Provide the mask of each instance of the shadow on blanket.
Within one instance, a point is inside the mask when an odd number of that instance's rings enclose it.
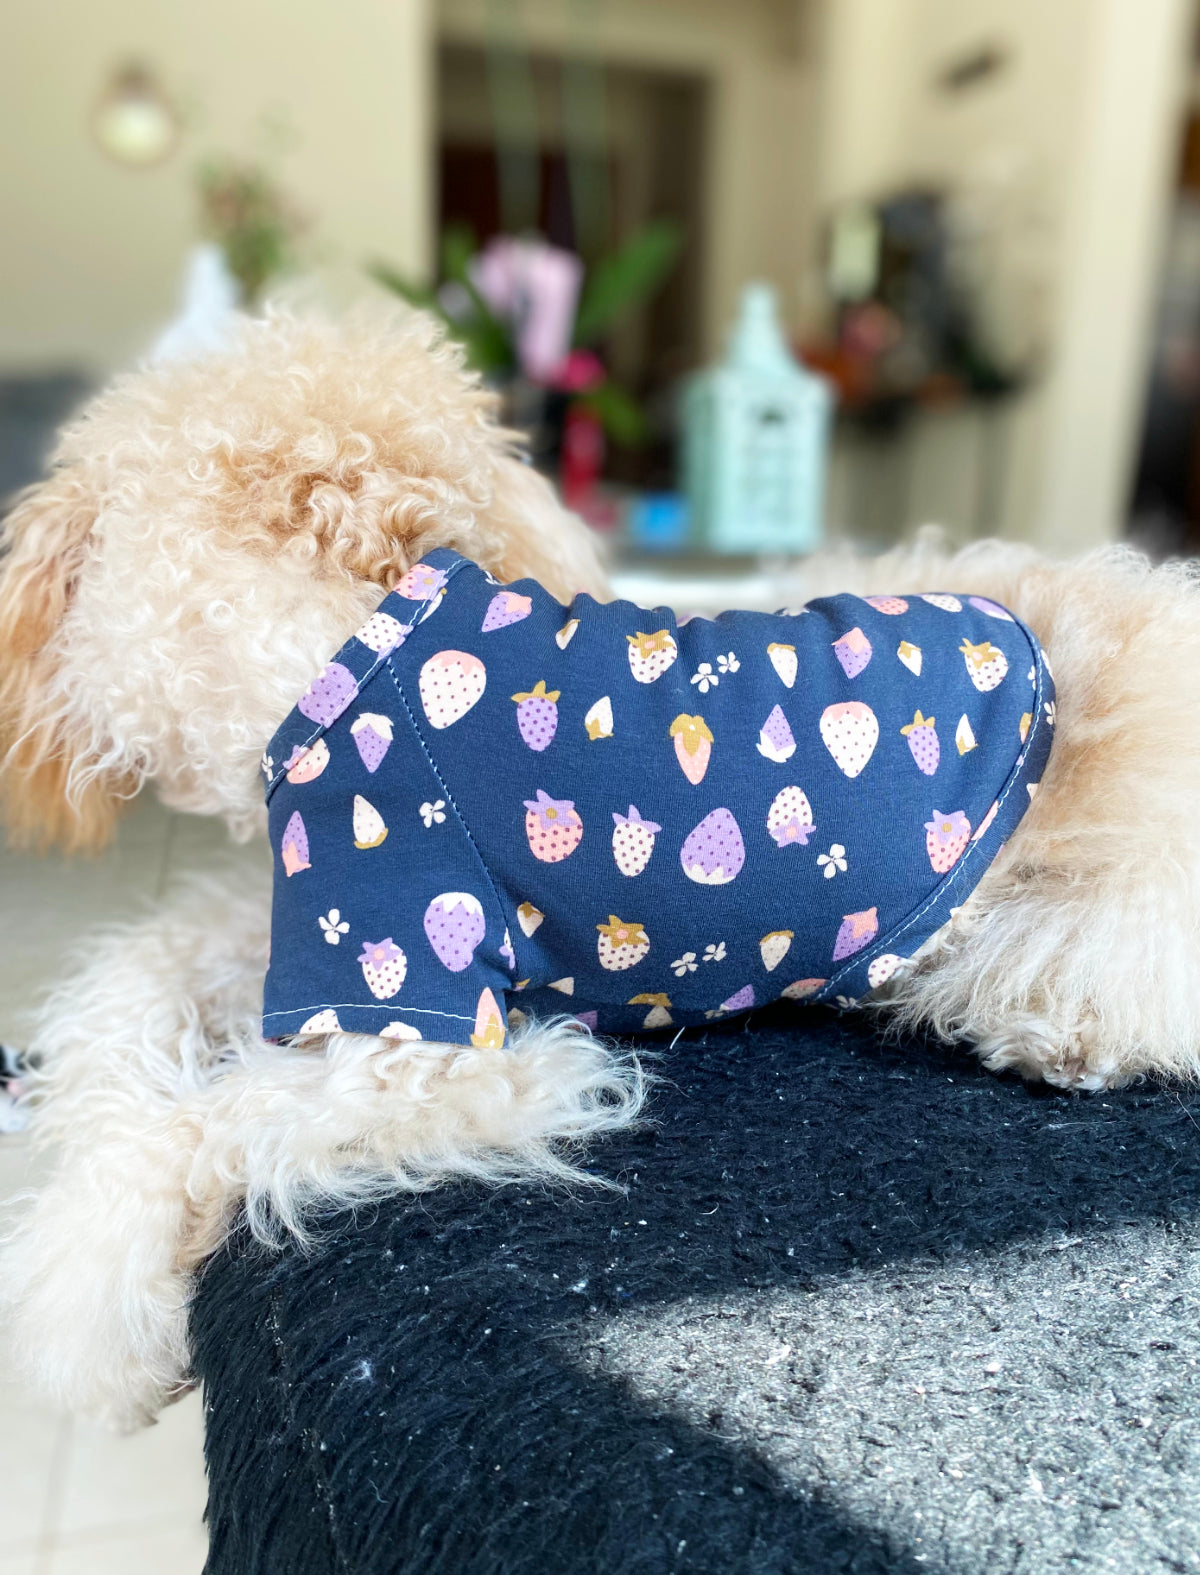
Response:
[[[728,1572],[926,1571],[948,1567],[912,1529],[854,1514],[819,1449],[824,1407],[841,1405],[836,1384],[823,1382],[822,1328],[802,1321],[823,1285],[857,1280],[884,1292],[923,1263],[929,1289],[962,1257],[1099,1240],[1130,1221],[1164,1223],[1193,1213],[1200,1194],[1200,1135],[1178,1094],[1155,1088],[1077,1099],[981,1073],[967,1058],[928,1045],[882,1046],[863,1025],[815,1015],[802,1032],[762,1013],[750,1031],[698,1032],[661,1051],[653,1126],[598,1147],[593,1163],[628,1187],[624,1197],[458,1187],[325,1221],[323,1242],[313,1253],[263,1251],[240,1232],[208,1267],[192,1315],[198,1370],[207,1392],[211,1551],[207,1575],[381,1575],[410,1570],[425,1575],[658,1575],[666,1570]],[[688,1413],[638,1386],[638,1328],[683,1305],[695,1308],[694,1328],[752,1322],[773,1297],[785,1296],[811,1338],[770,1357],[751,1339],[740,1406]],[[763,1438],[792,1428],[814,1452],[805,1481],[780,1472]],[[673,1364],[680,1374],[709,1358],[703,1333]],[[913,1368],[871,1368],[867,1384],[912,1382]],[[613,1330],[626,1329],[621,1362],[610,1361]],[[864,1446],[862,1470],[882,1471],[879,1452]]]

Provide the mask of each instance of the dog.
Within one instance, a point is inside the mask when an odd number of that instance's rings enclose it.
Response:
[[[225,350],[121,377],[64,430],[47,480],[25,492],[9,517],[0,587],[0,700],[7,823],[15,841],[87,852],[107,843],[122,807],[147,784],[172,808],[223,818],[234,841],[251,841],[266,825],[261,764],[267,742],[327,662],[430,551],[452,548],[503,586],[528,577],[563,604],[582,591],[603,602],[608,590],[593,538],[522,458],[490,395],[426,318],[369,311],[342,321],[276,310],[239,326]],[[270,872],[248,857],[183,886],[145,917],[92,942],[49,995],[32,1045],[40,1068],[36,1133],[56,1154],[55,1172],[13,1234],[2,1262],[7,1331],[26,1367],[58,1402],[136,1427],[187,1387],[187,1301],[195,1269],[219,1244],[239,1203],[258,1233],[303,1232],[310,1203],[344,1203],[460,1177],[579,1179],[577,1145],[642,1118],[647,1072],[566,1015],[530,1020],[505,1043],[453,1044],[329,1030],[268,1043],[259,1018],[270,927]],[[1113,1089],[1143,1076],[1194,1080],[1200,1070],[1200,831],[1200,590],[1194,570],[1110,547],[1064,565],[1016,543],[981,542],[954,554],[930,536],[875,560],[833,550],[800,566],[782,592],[794,604],[825,594],[978,596],[1012,612],[1046,649],[1058,687],[1053,746],[1036,795],[974,890],[906,966],[857,1002],[893,1030],[924,1030],[973,1047],[985,1066],[1075,1090]]]

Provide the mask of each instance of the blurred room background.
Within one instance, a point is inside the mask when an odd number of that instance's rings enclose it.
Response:
[[[0,491],[30,478],[56,422],[99,380],[147,351],[180,308],[190,265],[193,297],[232,288],[251,307],[279,285],[339,303],[388,288],[437,308],[534,438],[537,457],[629,563],[720,558],[728,574],[833,535],[880,546],[930,519],[964,540],[993,530],[1065,551],[1132,533],[1162,554],[1200,546],[1200,55],[1191,0],[448,0],[157,5],[148,0],[21,0],[9,10],[0,76]],[[782,336],[772,340],[770,295],[750,295],[736,379],[695,378],[724,360],[747,284],[771,286]],[[208,281],[192,250],[204,239],[218,247],[228,273]],[[788,380],[780,344],[823,380]]]
[[[963,542],[994,531],[1064,553],[1130,536],[1160,556],[1200,551],[1200,51],[1195,0],[341,0],[206,0],[10,0],[0,63],[0,499],[37,474],[58,424],[100,381],[152,351],[182,354],[219,336],[222,314],[284,290],[341,307],[370,292],[417,301],[440,313],[570,500],[609,540],[621,590],[645,602],[771,606],[779,563],[832,538],[881,548],[928,520]],[[118,1445],[0,1382],[0,1570],[10,1575],[190,1575],[204,1560],[200,1401],[188,1398],[151,1433]],[[28,1012],[82,930],[145,905],[181,874],[226,856],[222,826],[138,802],[111,851],[83,864],[0,851],[0,1040],[28,1044]],[[0,1049],[0,1201],[35,1174]]]

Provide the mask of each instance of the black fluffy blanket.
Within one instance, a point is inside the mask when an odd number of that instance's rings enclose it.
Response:
[[[982,1073],[966,1056],[920,1044],[883,1046],[862,1026],[815,1014],[659,1045],[652,1125],[595,1147],[589,1161],[624,1193],[456,1187],[326,1221],[318,1250],[267,1252],[240,1233],[207,1267],[192,1322],[207,1407],[212,1575],[623,1575],[910,1571],[965,1575],[1064,1571],[1200,1571],[1200,1099],[1160,1088],[1073,1098]]]

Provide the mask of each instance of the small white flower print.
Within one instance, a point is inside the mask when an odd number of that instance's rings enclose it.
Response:
[[[726,944],[723,941],[706,946],[703,961],[708,962],[718,962],[724,960],[726,956]]]
[[[828,854],[820,854],[817,860],[818,866],[823,868],[825,879],[833,878],[839,872],[846,872],[848,866],[846,856],[846,850],[843,845],[835,843],[831,847]]]
[[[325,940],[328,944],[335,945],[339,944],[341,936],[347,934],[349,929],[349,923],[342,920],[339,909],[332,907],[327,916],[319,917],[318,923],[322,930]]]
[[[677,978],[683,978],[687,973],[696,971],[697,966],[695,953],[690,951],[684,953],[681,957],[672,962],[671,966]]]
[[[724,674],[737,672],[740,667],[740,662],[732,651],[725,655],[719,655],[717,660],[720,673]]]
[[[854,1009],[857,1005],[857,999],[847,997],[839,994],[836,998],[836,1005],[843,1010],[849,1010]]]
[[[697,685],[701,694],[706,694],[709,688],[717,686],[719,678],[713,671],[710,663],[701,663],[691,679],[691,683]]]
[[[432,802],[426,801],[419,808],[419,813],[427,830],[435,824],[442,824],[445,820],[445,801],[439,799]]]
[[[1028,681],[1036,687],[1036,666],[1031,666],[1028,675]]]
[[[1053,727],[1056,722],[1056,701],[1048,701],[1044,703],[1044,708],[1048,722]]]
[[[267,778],[270,778],[273,770],[274,764],[273,758],[265,751],[260,762],[262,771]]]

